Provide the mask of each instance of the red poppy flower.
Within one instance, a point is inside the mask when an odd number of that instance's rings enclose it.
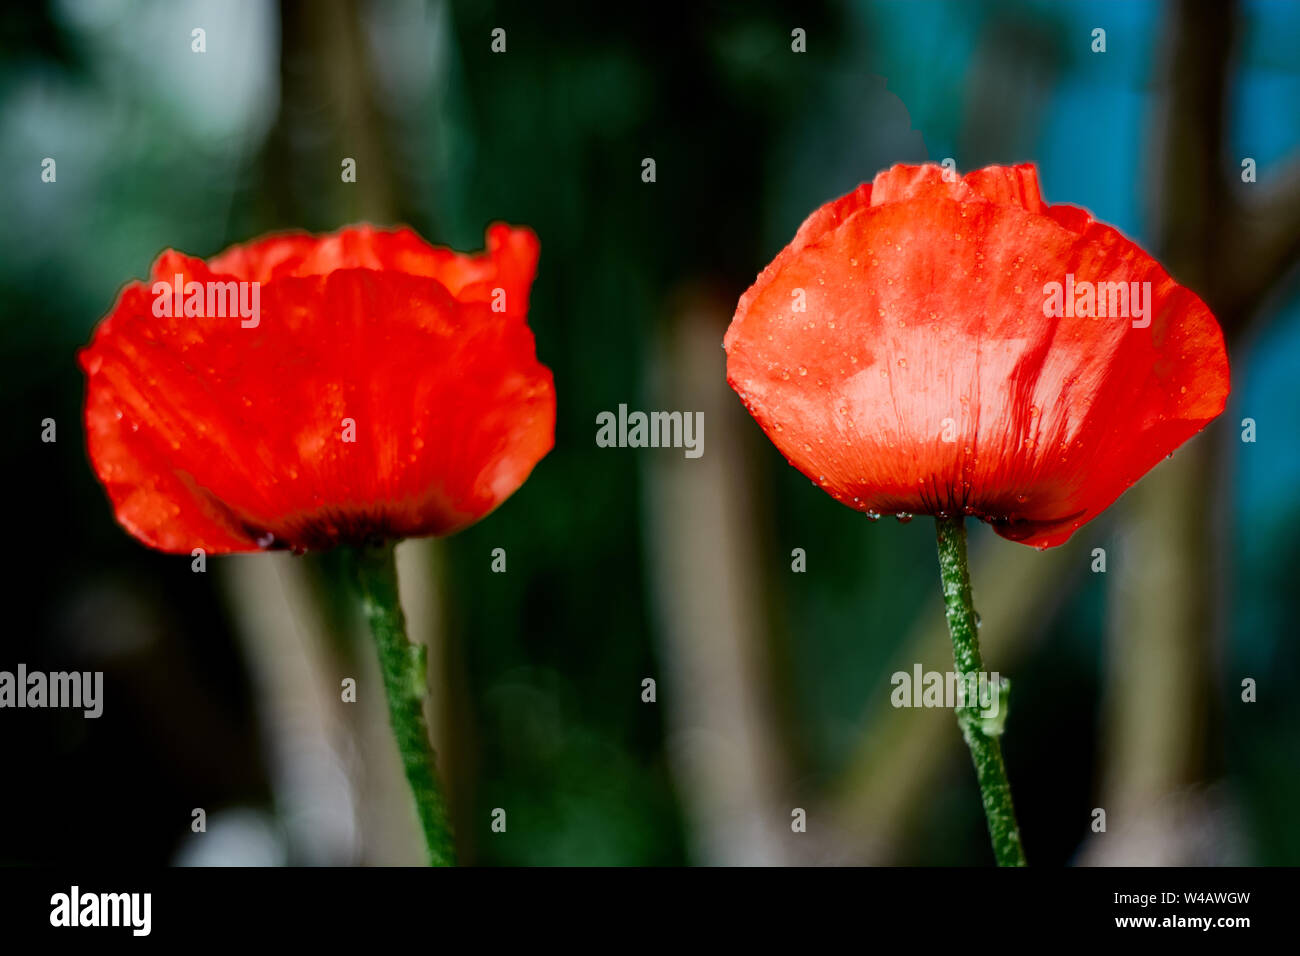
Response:
[[[551,372],[538,362],[525,314],[540,247],[532,231],[494,224],[488,231],[486,252],[472,257],[430,246],[409,229],[348,228],[330,236],[277,235],[232,248],[207,262],[167,250],[153,266],[151,282],[128,285],[79,358],[88,380],[85,414],[89,456],[123,526],[144,543],[168,552],[229,552],[271,548],[315,549],[374,539],[451,533],[485,516],[515,490],[553,445],[555,398]]]
[[[1058,545],[1223,410],[1230,387],[1222,332],[1206,305],[1130,241],[1080,208],[1044,203],[1033,166],[991,167],[948,179],[937,165],[898,166],[814,212],[740,300],[726,339],[728,379],[766,433],[792,464],[838,500],[868,514],[971,514],[990,522],[1003,537],[1042,547]]]

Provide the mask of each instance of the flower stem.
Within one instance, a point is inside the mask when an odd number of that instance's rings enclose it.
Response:
[[[957,709],[958,722],[974,762],[995,857],[999,866],[1025,866],[1026,862],[999,739],[1002,728],[983,717],[979,701],[967,699]],[[940,571],[948,625],[958,675],[967,679],[961,683],[972,688],[983,669],[977,634],[977,618],[972,599],[968,565],[964,517],[937,517],[937,541]],[[991,692],[998,695],[1002,688],[994,687]]]
[[[393,541],[379,546],[345,548],[350,579],[377,648],[392,727],[424,834],[431,866],[450,866],[456,864],[446,802],[438,780],[435,755],[429,736],[423,709],[427,693],[426,647],[409,642],[400,603]]]

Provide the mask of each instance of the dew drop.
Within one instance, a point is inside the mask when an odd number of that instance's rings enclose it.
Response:
[[[865,515],[868,521],[875,522],[879,520],[881,516],[879,513],[872,510],[865,511]]]
[[[895,516],[897,521],[901,524],[909,523],[913,518],[913,514],[906,512],[898,512]]]
[[[269,549],[275,540],[275,536],[273,532],[267,531],[265,534],[257,536],[255,540],[258,547],[264,549]]]

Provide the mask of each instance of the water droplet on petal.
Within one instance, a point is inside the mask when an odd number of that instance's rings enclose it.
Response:
[[[897,521],[902,524],[909,523],[913,518],[913,514],[906,512],[898,512],[895,516]]]
[[[872,510],[869,510],[864,513],[868,521],[874,522],[878,521],[881,516],[879,513]]]

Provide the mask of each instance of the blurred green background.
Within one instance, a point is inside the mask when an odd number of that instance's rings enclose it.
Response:
[[[420,2],[53,2],[9,6],[0,19],[0,172],[5,200],[0,261],[0,389],[11,531],[0,669],[103,670],[105,716],[46,710],[0,711],[0,862],[392,864],[420,857],[367,646],[343,600],[331,555],[213,558],[206,573],[140,546],[118,528],[85,459],[76,353],[123,286],[168,246],[203,257],[273,229],[406,222],[433,242],[476,251],[491,220],[531,225],[543,244],[529,320],[558,389],[557,446],[502,509],[453,539],[402,545],[403,594],[414,634],[431,646],[435,730],[464,861],[479,864],[991,863],[973,772],[951,713],[890,708],[892,671],[949,668],[930,521],[871,523],[817,491],[779,456],[726,387],[721,338],[737,298],[811,210],[895,162],[953,157],[962,172],[992,162],[1036,162],[1048,200],[1082,205],[1139,241],[1212,305],[1228,333],[1235,388],[1228,412],[1063,548],[1039,553],[973,528],[973,574],[988,667],[1014,680],[1005,751],[1032,864],[1300,863],[1300,665],[1293,600],[1300,554],[1300,304],[1293,267],[1300,245],[1300,5],[1288,3],[733,3],[569,5]],[[705,411],[705,454],[595,447],[595,415],[619,407]],[[344,676],[359,677],[360,702],[338,700]],[[508,573],[490,573],[492,549],[506,548]],[[342,158],[357,159],[357,183],[339,181]],[[1258,680],[1258,702],[1241,702],[1242,679]],[[42,419],[56,419],[58,442],[41,442]],[[1255,419],[1258,441],[1241,442],[1241,419]],[[791,832],[792,809],[807,811],[807,833]],[[43,158],[57,160],[57,182],[41,182]],[[792,549],[806,550],[807,572],[791,571]],[[191,832],[193,809],[206,810],[207,832]],[[1093,573],[1093,548],[1106,549],[1107,572]],[[1245,157],[1256,161],[1257,182],[1241,182]]]

